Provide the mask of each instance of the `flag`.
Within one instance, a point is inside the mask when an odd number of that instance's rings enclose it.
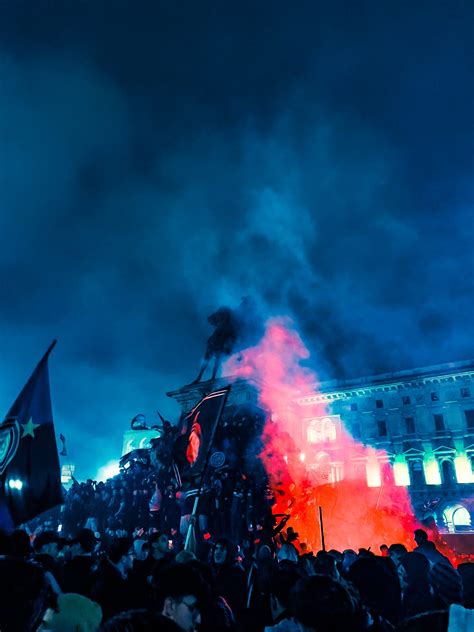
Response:
[[[181,438],[186,440],[178,444],[184,452],[181,456],[185,463],[182,472],[183,481],[195,481],[197,487],[195,491],[193,507],[191,512],[184,549],[195,553],[196,549],[195,526],[198,506],[209,460],[212,452],[216,430],[230,390],[230,385],[222,389],[210,393],[200,400],[186,416],[183,421],[181,429]],[[190,497],[189,488],[186,495]]]
[[[15,526],[30,520],[41,513],[63,502],[59,460],[57,451],[51,401],[48,368],[48,356],[56,342],[55,340],[39,363],[9,411],[0,429],[0,525],[3,520],[3,526]]]
[[[181,452],[180,459],[182,466],[182,477],[189,477],[193,478],[202,474],[206,466],[210,451],[212,447],[215,433],[218,423],[226,402],[230,387],[212,392],[199,401],[183,420],[181,431],[181,440],[178,440]]]

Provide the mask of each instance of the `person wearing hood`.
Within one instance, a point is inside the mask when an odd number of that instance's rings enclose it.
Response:
[[[211,565],[219,592],[229,605],[237,621],[241,618],[245,610],[246,604],[246,581],[245,572],[241,564],[237,562],[237,547],[225,538],[221,538],[216,541],[211,553]]]

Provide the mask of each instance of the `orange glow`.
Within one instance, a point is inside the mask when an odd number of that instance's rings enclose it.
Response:
[[[336,441],[319,445],[309,441],[304,419],[309,415],[296,403],[299,398],[316,394],[317,377],[311,371],[301,365],[301,361],[308,358],[309,354],[290,320],[281,318],[268,320],[265,334],[258,346],[247,349],[231,357],[224,366],[224,374],[246,379],[255,379],[260,384],[259,403],[267,413],[267,420],[264,430],[264,448],[260,456],[265,467],[276,498],[273,513],[291,513],[290,524],[310,549],[319,550],[321,546],[318,507],[322,507],[325,532],[326,547],[339,549],[369,547],[377,551],[380,544],[399,542],[413,549],[413,531],[417,526],[407,489],[396,485],[386,452],[365,446],[353,439],[342,423]],[[314,417],[323,419],[332,413],[322,404],[314,404],[312,411]],[[366,475],[371,472],[371,482],[375,482],[376,469],[378,486],[369,487]],[[338,483],[334,472],[343,472]],[[333,448],[337,451],[337,459],[330,453]]]

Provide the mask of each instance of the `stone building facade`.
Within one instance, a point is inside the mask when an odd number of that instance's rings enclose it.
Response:
[[[440,530],[449,533],[474,532],[474,360],[342,381],[329,381],[318,384],[313,395],[295,399],[301,421],[302,444],[307,446],[301,458],[309,469],[319,467],[322,459],[327,463],[329,470],[328,483],[336,484],[346,476],[350,468],[357,467],[364,471],[369,488],[383,485],[385,467],[392,466],[395,484],[408,487],[413,506],[419,519],[434,519]],[[230,423],[241,406],[251,413],[258,409],[258,382],[239,380],[234,383],[221,423]],[[213,381],[201,382],[167,393],[179,402],[183,412],[189,411],[200,398],[212,390],[225,386],[228,380],[221,378]],[[357,441],[379,450],[376,464],[363,459],[358,463],[352,463],[342,440],[343,431],[348,431]]]
[[[329,456],[331,464],[331,481],[336,482],[344,477],[344,470],[348,465],[338,443],[342,428],[346,428],[356,440],[381,450],[378,465],[367,466],[367,485],[374,487],[382,484],[384,463],[392,464],[396,484],[408,487],[414,508],[419,518],[433,517],[441,530],[451,533],[474,531],[474,360],[349,380],[320,383],[314,395],[297,400],[302,412],[302,431],[306,433],[308,453],[305,457],[309,467],[322,453]],[[323,405],[327,414],[319,414]]]

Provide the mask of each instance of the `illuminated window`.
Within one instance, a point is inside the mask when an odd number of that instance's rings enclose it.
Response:
[[[380,466],[376,458],[370,457],[369,458],[366,464],[366,473],[367,483],[368,487],[381,487],[381,477]]]
[[[317,484],[325,484],[331,482],[331,460],[329,455],[325,452],[319,452],[315,457],[313,462],[311,466],[313,483]]]
[[[410,478],[408,465],[403,455],[397,455],[393,467],[393,471],[395,483],[396,486],[410,486]]]
[[[342,463],[333,463],[330,470],[329,477],[329,481],[332,483],[336,483],[344,479],[344,464]]]
[[[308,442],[313,443],[320,443],[322,440],[322,435],[320,425],[315,423],[316,422],[312,422],[308,427],[307,433],[308,441]]]
[[[453,533],[457,531],[463,531],[470,530],[471,526],[471,517],[469,511],[463,506],[459,504],[451,505],[445,508],[442,515],[449,533]]]
[[[456,531],[460,526],[465,528],[471,526],[471,517],[469,511],[464,507],[460,505],[453,513],[453,524]]]
[[[329,418],[325,418],[323,419],[313,420],[308,427],[307,432],[308,442],[313,443],[319,443],[327,441],[336,441],[336,426],[333,420]]]
[[[64,485],[65,484],[69,483],[72,479],[75,469],[75,465],[70,464],[66,464],[61,466],[61,481]]]
[[[466,483],[470,483],[474,482],[472,468],[470,459],[464,451],[458,452],[454,460],[455,469],[457,482],[461,484]]]

